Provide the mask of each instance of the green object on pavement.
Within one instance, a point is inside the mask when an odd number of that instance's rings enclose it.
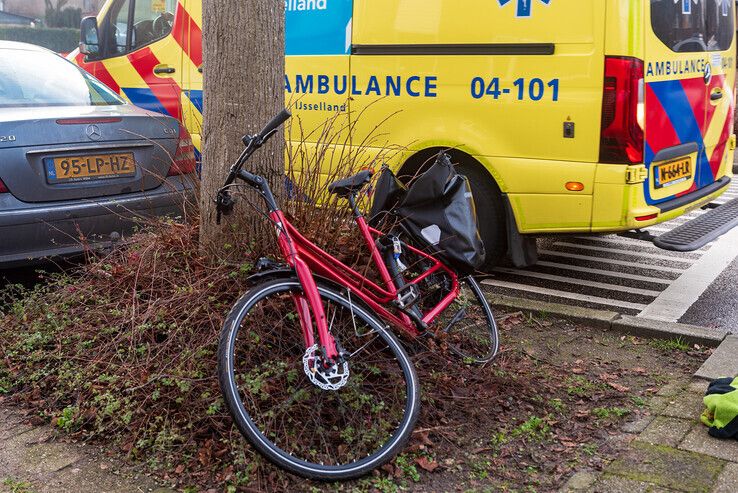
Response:
[[[710,383],[706,394],[704,398],[704,403],[707,409],[702,413],[701,420],[705,425],[710,427],[709,434],[714,437],[719,438],[733,438],[738,439],[738,377],[736,378],[726,378],[718,379]]]

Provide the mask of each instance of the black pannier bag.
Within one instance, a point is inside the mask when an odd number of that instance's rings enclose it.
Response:
[[[458,269],[466,272],[470,272],[482,266],[485,260],[485,250],[479,232],[476,210],[469,181],[466,177],[457,173],[448,154],[440,153],[433,166],[414,180],[406,191],[389,169],[384,169],[376,187],[374,204],[372,208],[372,218],[381,217],[383,211],[396,211],[405,227],[417,242],[431,253],[438,255]]]
[[[377,181],[375,188],[370,216],[370,224],[375,227],[381,224],[384,219],[386,219],[388,213],[394,210],[407,193],[407,189],[397,178],[388,166],[384,165]]]

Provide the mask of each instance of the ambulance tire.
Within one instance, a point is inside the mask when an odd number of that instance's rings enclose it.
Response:
[[[459,173],[469,178],[475,202],[480,229],[480,233],[486,249],[486,262],[479,270],[488,272],[501,263],[505,256],[508,249],[505,208],[500,189],[490,174],[477,163],[462,163],[456,167]]]

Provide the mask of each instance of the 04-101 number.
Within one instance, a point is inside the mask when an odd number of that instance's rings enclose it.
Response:
[[[510,94],[514,94],[519,101],[527,99],[534,101],[540,101],[549,95],[550,99],[555,102],[559,100],[559,95],[560,79],[553,79],[547,83],[539,78],[534,78],[530,79],[520,78],[516,79],[513,83],[514,89],[506,88],[502,87],[499,78],[495,77],[488,81],[481,77],[475,77],[471,83],[471,96],[476,99],[481,99],[485,97],[490,97],[497,100],[506,95]]]

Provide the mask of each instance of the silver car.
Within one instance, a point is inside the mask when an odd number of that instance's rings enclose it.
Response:
[[[187,130],[177,120],[131,106],[90,75],[54,53],[31,45],[0,41],[0,268],[32,262],[43,258],[74,254],[93,246],[106,244],[130,233],[142,218],[165,215],[181,216],[187,203],[194,199],[195,167],[194,147]]]

